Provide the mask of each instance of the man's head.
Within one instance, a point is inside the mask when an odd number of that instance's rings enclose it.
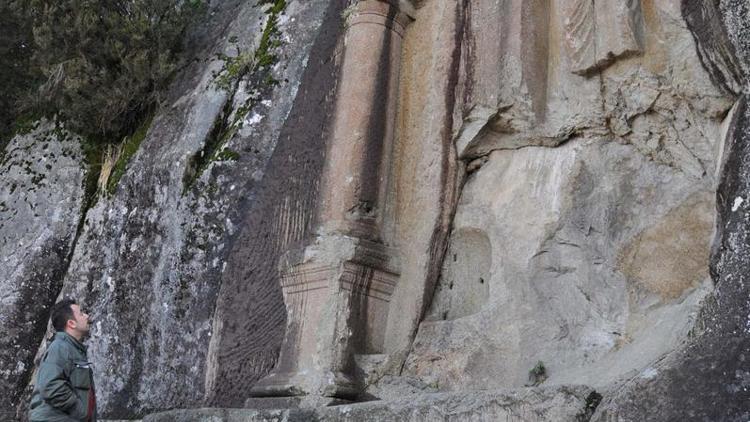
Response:
[[[51,319],[53,327],[56,331],[63,331],[79,340],[89,333],[89,316],[81,310],[75,300],[69,299],[64,299],[53,306],[51,314]]]

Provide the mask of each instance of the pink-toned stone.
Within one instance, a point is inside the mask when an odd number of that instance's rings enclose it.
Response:
[[[383,243],[383,223],[393,143],[402,36],[409,17],[400,11],[395,3],[367,0],[356,4],[350,12],[344,44],[344,54],[332,131],[323,178],[317,235],[314,241],[301,250],[291,250],[281,259],[282,289],[288,316],[287,328],[279,360],[273,372],[253,387],[252,395],[263,396],[355,397],[359,391],[354,376],[354,353],[382,353],[390,299],[398,279],[398,266],[395,253]]]

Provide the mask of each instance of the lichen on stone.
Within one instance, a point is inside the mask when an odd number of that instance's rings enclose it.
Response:
[[[281,83],[274,77],[272,68],[279,60],[277,51],[283,44],[279,23],[279,18],[284,12],[287,6],[286,0],[259,0],[255,7],[265,7],[266,20],[257,46],[252,53],[243,52],[235,45],[239,42],[236,37],[230,37],[229,42],[235,46],[237,55],[233,56],[219,55],[224,62],[221,70],[213,74],[215,86],[230,93],[222,112],[218,115],[202,149],[190,158],[183,180],[183,192],[188,192],[209,166],[215,162],[240,160],[240,155],[235,151],[227,150],[226,145],[244,125],[245,118],[252,109],[262,101],[263,94]],[[241,84],[243,80],[247,80],[246,90],[250,95],[235,109],[238,91],[242,89]]]

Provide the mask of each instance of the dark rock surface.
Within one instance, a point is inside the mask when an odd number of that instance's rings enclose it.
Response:
[[[275,262],[283,243],[299,241],[307,232],[317,189],[317,175],[324,156],[324,131],[337,77],[335,55],[344,1],[289,2],[271,25],[270,8],[251,2],[227,1],[214,5],[202,27],[194,29],[195,58],[176,80],[150,126],[146,136],[111,196],[104,196],[88,211],[67,272],[58,262],[33,267],[57,279],[45,284],[50,291],[19,291],[18,307],[28,313],[12,325],[34,323],[34,330],[23,329],[26,337],[17,357],[2,360],[13,383],[8,390],[20,394],[33,366],[31,360],[44,334],[45,308],[59,293],[79,298],[95,318],[89,343],[89,357],[94,363],[100,417],[108,418],[133,418],[158,409],[201,406],[205,403],[224,405],[242,404],[252,383],[271,369],[277,355],[286,317],[275,273]],[[266,66],[254,65],[238,80],[233,79],[228,90],[215,83],[224,70],[217,54],[235,55],[241,53]],[[74,214],[71,233],[55,233],[56,244],[44,245],[65,259],[80,216]],[[61,191],[77,212],[82,194]],[[38,293],[46,296],[38,308],[29,309]],[[3,307],[2,318],[17,316]],[[80,179],[69,184],[78,187]]]
[[[735,45],[729,41],[729,35],[725,29],[724,22],[718,7],[718,1],[695,2],[684,0],[681,7],[683,16],[694,38],[701,63],[708,73],[716,86],[736,95],[743,89],[743,79],[740,66],[738,62]]]
[[[747,98],[747,76],[750,33],[750,9],[746,1],[696,2],[684,1],[683,13],[703,53],[704,65],[717,81],[728,81],[721,76],[732,75],[744,93],[739,99],[725,140],[723,164],[717,194],[718,215],[710,267],[716,289],[705,302],[692,336],[682,347],[666,356],[655,364],[651,373],[643,373],[627,381],[613,394],[606,397],[592,420],[599,421],[745,421],[750,419],[750,277],[748,270],[750,263],[750,187],[750,109]],[[729,52],[737,53],[735,57],[727,56]]]
[[[309,409],[258,410],[240,409],[255,382],[271,370],[277,359],[287,317],[279,285],[277,263],[282,252],[308,243],[320,200],[318,192],[339,74],[347,0],[290,0],[271,29],[268,9],[252,1],[226,0],[213,5],[205,22],[193,31],[194,58],[177,77],[113,195],[103,197],[82,216],[84,171],[78,139],[68,136],[51,143],[61,132],[47,122],[11,143],[0,170],[0,290],[0,338],[0,420],[9,420],[25,402],[23,391],[31,377],[33,359],[44,336],[48,307],[62,294],[79,298],[95,318],[88,353],[94,363],[100,416],[111,420],[145,417],[144,421],[357,421],[510,420],[533,421],[750,421],[750,158],[750,115],[748,75],[750,68],[750,4],[745,0],[684,1],[672,24],[692,31],[700,63],[727,100],[738,98],[725,139],[717,195],[718,218],[710,266],[715,290],[707,296],[691,335],[678,347],[630,378],[602,389],[603,399],[589,387],[547,386],[509,390],[473,391],[488,386],[479,376],[464,377],[475,385],[450,393],[433,393],[446,385],[388,383],[405,374],[403,364],[383,378],[383,401]],[[435,138],[446,143],[426,161],[454,160],[449,130],[430,120],[442,110],[427,107],[419,124],[440,126],[440,137],[414,129],[403,139],[426,138],[401,149],[415,156]],[[418,88],[416,83],[433,84],[437,74],[448,72],[439,59],[427,77],[418,65],[402,88],[406,93],[425,92],[410,107],[421,108],[423,96],[450,109],[454,90]],[[215,82],[226,70],[217,54],[238,55],[270,60],[270,66],[254,66],[222,88]],[[492,199],[492,187],[507,189],[518,183],[520,199],[529,188],[521,185],[540,176],[516,171],[507,183],[496,177],[478,187],[476,198]],[[461,1],[450,7],[434,7],[435,22],[454,21],[471,2]],[[411,277],[396,310],[412,316],[411,303],[419,277]],[[688,178],[684,186],[640,172],[639,177],[688,195]],[[600,158],[593,158],[591,185],[612,169]],[[445,234],[436,232],[429,267],[437,268]],[[465,314],[481,308],[469,302],[464,313],[437,313],[444,319],[467,321]],[[607,81],[584,80],[593,95],[607,94]],[[483,156],[473,177],[488,176],[495,162]],[[465,352],[480,337],[473,333],[460,338],[457,349]],[[657,97],[640,96],[641,87],[623,101],[655,103]],[[487,74],[498,75],[494,52],[476,52],[488,56]],[[527,315],[513,312],[515,318],[530,319],[550,309],[546,303]],[[494,220],[539,224],[533,215],[519,213],[520,218]],[[574,141],[543,154],[559,160]],[[537,159],[541,154],[525,145],[515,154]],[[411,326],[394,318],[403,328],[399,340],[409,342]],[[434,191],[419,186],[420,201],[431,202]],[[413,62],[424,59],[413,51],[431,43],[412,41]],[[650,136],[657,123],[644,117],[641,123]],[[577,89],[570,79],[561,79],[564,93]],[[441,226],[447,230],[452,212],[443,210]],[[720,121],[726,108],[716,107],[710,118]],[[476,35],[500,39],[498,34],[483,31],[480,24]],[[683,86],[701,85],[681,72]],[[572,92],[559,98],[585,98],[586,93]],[[427,369],[437,367],[432,353],[425,360]],[[659,207],[669,205],[666,195],[659,195]],[[477,14],[494,20],[494,14],[478,9]],[[494,360],[497,351],[479,347]],[[695,90],[695,98],[706,99],[705,91]],[[486,290],[477,291],[476,298],[486,300]],[[611,208],[628,197],[618,194]],[[553,285],[549,297],[562,297]],[[506,327],[510,318],[493,318]],[[504,89],[508,81],[498,77],[498,86]],[[696,172],[713,174],[711,165]],[[453,46],[440,54],[452,58]],[[401,166],[415,165],[407,156]],[[501,379],[482,369],[482,376]],[[571,183],[580,194],[583,183]],[[586,374],[604,380],[601,372]],[[444,191],[434,202],[446,201]],[[429,2],[416,2],[425,11]]]
[[[49,308],[54,302],[61,288],[80,221],[80,212],[83,202],[85,169],[78,139],[55,123],[42,121],[27,133],[15,136],[8,146],[0,168],[0,281],[0,388],[0,420],[10,420],[16,406],[19,402],[34,364],[33,359],[47,326]]]
[[[212,387],[207,401],[213,405],[241,406],[252,384],[272,369],[278,355],[286,323],[286,310],[282,298],[277,265],[281,253],[293,247],[301,247],[311,234],[315,217],[320,178],[326,147],[327,130],[334,100],[338,68],[336,50],[340,35],[344,1],[293,2],[296,12],[289,12],[297,21],[307,27],[288,30],[304,50],[304,54],[289,47],[290,55],[295,52],[294,60],[305,59],[306,68],[300,68],[298,73],[288,76],[300,89],[279,98],[274,107],[288,109],[286,119],[275,124],[276,147],[269,161],[266,174],[250,192],[253,199],[243,204],[243,213],[238,222],[240,230],[230,249],[214,315],[215,336],[212,340],[207,381]]]

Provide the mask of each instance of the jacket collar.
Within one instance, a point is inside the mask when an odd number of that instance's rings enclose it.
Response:
[[[63,331],[58,331],[55,335],[55,340],[65,341],[70,343],[78,349],[85,354],[87,351],[87,347],[80,342],[72,336]]]

